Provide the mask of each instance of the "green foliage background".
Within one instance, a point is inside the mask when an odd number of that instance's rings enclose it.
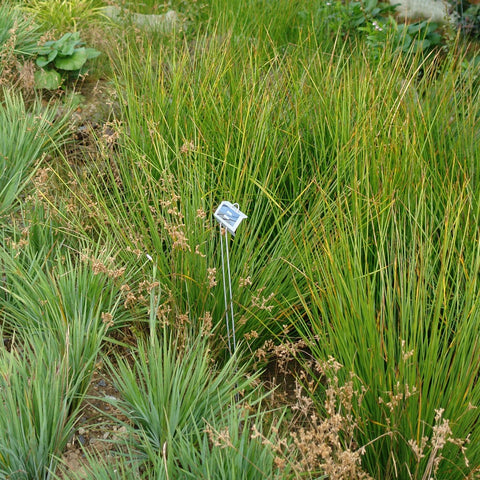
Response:
[[[211,2],[178,1],[161,9],[146,3],[140,13],[178,9],[180,24],[169,33],[123,29],[104,21],[100,11],[77,19],[86,36],[100,28],[107,65],[94,80],[108,81],[115,109],[102,128],[92,129],[93,151],[75,163],[63,147],[72,106],[27,101],[6,86],[2,98],[5,131],[0,139],[3,168],[1,180],[0,319],[6,349],[0,360],[0,402],[16,419],[11,425],[0,421],[0,437],[9,440],[0,451],[0,473],[25,472],[25,478],[54,478],[59,458],[79,416],[97,359],[110,355],[107,363],[120,395],[113,403],[130,419],[120,449],[128,454],[117,462],[126,479],[133,472],[146,478],[213,478],[217,471],[234,478],[346,478],[328,471],[330,459],[346,468],[346,454],[357,454],[348,478],[361,478],[365,471],[373,478],[474,478],[480,464],[479,377],[479,136],[478,67],[473,48],[445,26],[440,46],[439,31],[428,25],[387,28],[390,8],[377,2],[246,1]],[[224,198],[238,203],[248,217],[231,243],[234,308],[241,347],[232,360],[228,356],[220,265],[219,232],[212,215]],[[263,352],[267,349],[297,357],[303,386],[296,400],[310,405],[301,421],[281,404],[267,407],[267,392],[257,386]],[[308,464],[292,432],[306,425],[317,435],[312,443],[327,448]],[[56,28],[55,13],[38,2],[30,6],[38,21]],[[89,459],[90,478],[112,478],[112,469]],[[352,426],[336,437],[326,428],[338,416]],[[333,359],[342,364],[330,372],[321,367]],[[36,400],[18,406],[25,393]],[[60,430],[45,429],[50,419]],[[213,445],[222,431],[224,444]],[[263,432],[253,436],[253,425]]]

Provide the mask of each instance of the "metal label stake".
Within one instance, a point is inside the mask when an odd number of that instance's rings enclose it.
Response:
[[[233,204],[227,201],[223,201],[214,214],[214,218],[219,222],[223,282],[226,322],[229,352],[231,356],[236,348],[236,341],[233,302],[232,284],[231,279],[228,233],[234,236],[239,225],[247,216],[240,211],[238,204]],[[227,292],[227,281],[226,276],[228,276],[228,295]],[[223,239],[225,233],[225,248]],[[226,261],[226,269],[225,266],[225,259]]]

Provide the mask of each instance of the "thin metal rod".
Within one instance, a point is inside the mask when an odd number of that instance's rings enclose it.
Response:
[[[222,226],[219,225],[221,249],[222,271],[224,296],[225,308],[226,323],[227,331],[228,347],[230,355],[232,355],[232,350],[230,334],[229,315],[226,284],[225,271],[224,249],[223,242]],[[228,253],[228,244],[226,238],[227,248]]]
[[[229,231],[225,230],[225,241],[226,247],[227,267],[228,271],[229,289],[230,302],[231,324],[231,328],[233,344],[233,351],[237,350],[236,349],[236,337],[234,317],[233,302],[232,284],[231,279],[230,263],[229,256],[228,236],[228,232]]]

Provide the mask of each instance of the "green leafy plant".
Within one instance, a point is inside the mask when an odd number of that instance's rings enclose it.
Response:
[[[385,50],[386,45],[394,49],[394,52],[409,53],[427,53],[436,47],[442,44],[442,37],[438,30],[440,25],[426,21],[411,23],[404,23],[398,24],[393,17],[389,17],[388,19],[382,22],[372,22],[359,29],[367,34],[366,39],[367,43],[377,57]]]
[[[386,15],[395,11],[395,6],[388,3],[375,0],[362,0],[360,1],[346,2],[347,15],[349,19],[348,26],[349,28],[353,27],[358,28],[367,24],[368,23],[382,18]]]
[[[57,89],[62,83],[62,78],[61,71],[64,75],[67,73],[74,74],[83,73],[85,64],[89,60],[97,57],[102,53],[93,48],[85,47],[85,43],[80,40],[80,34],[76,32],[64,34],[59,40],[49,41],[36,49],[37,56],[36,63],[42,70],[35,72],[35,79],[38,88]],[[46,70],[43,68],[50,67]]]
[[[480,4],[475,4],[477,5],[472,5],[467,8],[461,17],[459,21],[461,27],[464,32],[468,35],[474,38],[478,38],[480,34]]]
[[[438,24],[425,21],[410,23],[398,23],[394,17],[395,5],[389,4],[375,0],[368,1],[338,2],[324,2],[317,12],[316,22],[319,33],[323,30],[334,32],[349,33],[359,33],[366,36],[366,41],[375,57],[379,56],[386,48],[394,48],[395,52],[408,53],[429,52],[433,48],[441,44],[442,40]]]
[[[395,7],[388,3],[376,0],[346,1],[338,1],[321,2],[315,16],[315,22],[320,32],[320,27],[335,32],[349,33],[354,33],[373,22],[382,23],[389,15],[395,11]]]

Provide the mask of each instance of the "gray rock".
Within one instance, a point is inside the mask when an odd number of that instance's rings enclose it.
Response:
[[[113,21],[120,24],[132,24],[146,30],[155,31],[163,33],[171,33],[179,24],[179,19],[178,15],[174,10],[170,10],[163,14],[158,15],[154,14],[147,15],[147,14],[134,13],[127,9],[114,6],[107,6],[102,9],[102,13]]]
[[[390,0],[390,4],[394,5],[398,5],[396,11],[400,19],[409,21],[413,20],[424,19],[438,23],[448,23],[451,19],[449,12],[449,6],[446,0]]]

